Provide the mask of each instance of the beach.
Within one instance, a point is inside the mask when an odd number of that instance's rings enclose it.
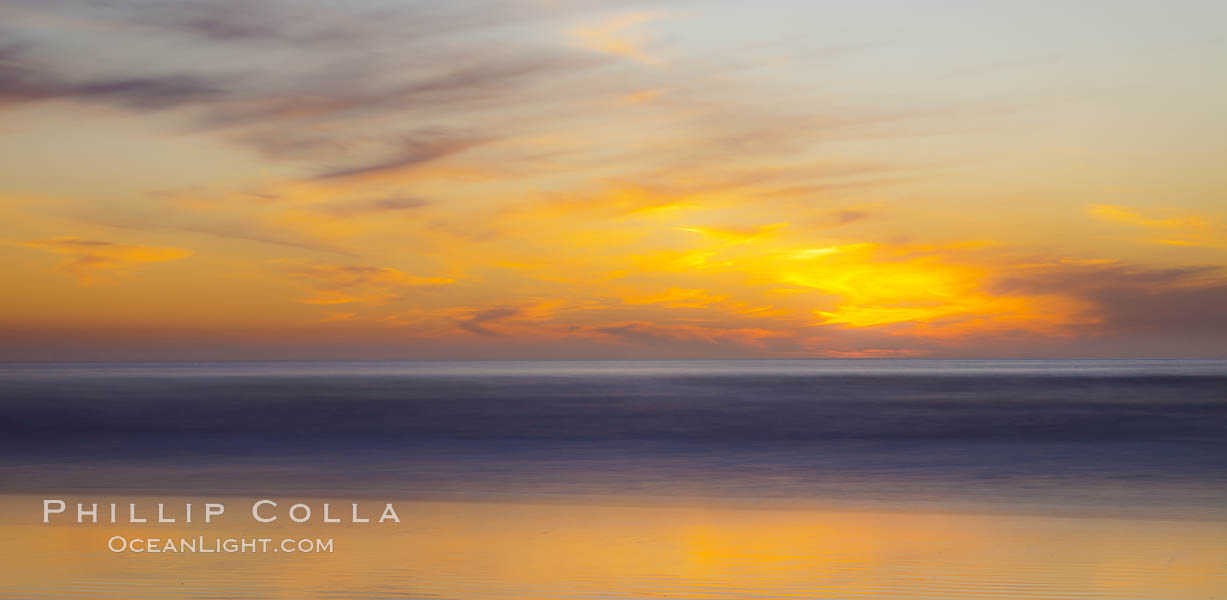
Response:
[[[1113,598],[1221,598],[1227,557],[1227,521],[951,513],[897,509],[866,512],[641,504],[415,501],[400,504],[402,523],[391,527],[284,523],[253,530],[252,526],[82,526],[47,528],[26,518],[37,514],[38,498],[5,496],[3,559],[11,574],[0,594],[2,598],[592,598]],[[332,552],[117,553],[107,549],[108,537],[253,536],[274,539],[332,539]]]
[[[3,452],[5,554],[14,579],[1,597],[468,598],[952,598],[1218,598],[1227,580],[1227,437],[1227,367],[1220,361],[754,361],[405,363],[79,363],[3,366],[5,420]],[[63,501],[65,510],[42,519],[46,500]],[[397,518],[378,519],[387,504]],[[220,516],[203,523],[206,506]]]

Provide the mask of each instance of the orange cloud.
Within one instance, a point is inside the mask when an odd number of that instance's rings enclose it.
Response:
[[[1089,206],[1088,211],[1090,215],[1104,221],[1138,227],[1152,232],[1156,236],[1146,239],[1147,243],[1167,245],[1218,248],[1227,247],[1227,229],[1213,223],[1208,218],[1195,215],[1182,217],[1150,218],[1125,207],[1099,204]]]
[[[819,329],[881,329],[886,335],[907,335],[919,338],[948,339],[993,331],[1020,330],[1049,336],[1083,321],[1083,304],[1051,294],[1007,293],[991,289],[995,271],[991,257],[978,255],[978,244],[934,247],[880,245],[866,242],[810,247],[792,245],[793,240],[775,235],[781,225],[712,231],[684,227],[687,232],[703,233],[690,248],[645,254],[635,258],[633,273],[642,278],[649,273],[669,273],[680,284],[654,296],[624,295],[625,303],[651,298],[671,308],[703,306],[717,319],[769,318],[780,327],[817,336]],[[702,285],[702,296],[692,289],[688,299],[681,284]]]
[[[647,54],[643,48],[643,41],[640,37],[628,34],[625,30],[631,27],[659,19],[666,15],[662,12],[632,12],[616,16],[594,26],[582,27],[571,30],[570,34],[586,48],[599,52],[631,59],[648,65],[659,66],[661,62]]]
[[[731,244],[749,243],[773,235],[775,231],[786,226],[782,223],[763,226],[751,227],[679,227],[678,230],[695,233]]]
[[[173,261],[189,256],[193,253],[187,249],[122,244],[106,241],[88,240],[73,236],[63,236],[52,238],[18,243],[18,245],[42,250],[65,257],[65,261],[60,264],[60,268],[74,275],[82,282],[92,282],[101,274],[123,274],[133,267],[143,264]]]
[[[659,99],[665,91],[661,89],[645,89],[625,94],[619,97],[618,102],[621,104],[631,105],[649,103]]]
[[[685,289],[677,287],[671,287],[665,292],[641,295],[626,295],[621,298],[623,302],[630,304],[659,304],[671,307],[704,307],[725,300],[728,296],[713,294],[707,290],[693,289]]]
[[[309,304],[331,305],[342,304],[380,304],[389,302],[403,295],[407,289],[449,285],[456,282],[453,278],[413,276],[393,268],[348,264],[312,263],[291,263],[283,271],[312,288],[312,295],[298,301]]]

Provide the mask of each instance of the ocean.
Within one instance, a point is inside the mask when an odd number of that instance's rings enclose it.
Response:
[[[0,482],[6,508],[0,530],[23,543],[6,547],[4,559],[30,565],[30,577],[0,597],[558,598],[921,598],[1223,598],[1227,580],[1227,360],[893,360],[403,362],[0,363]],[[333,499],[338,502],[399,503],[403,524],[335,527],[338,549],[327,557],[252,556],[234,564],[247,579],[216,580],[199,556],[139,556],[109,552],[97,537],[132,524],[45,525],[39,521],[42,498],[105,498],[148,503],[153,499]],[[64,567],[48,584],[45,563]],[[314,522],[299,530],[329,533],[328,526]]]

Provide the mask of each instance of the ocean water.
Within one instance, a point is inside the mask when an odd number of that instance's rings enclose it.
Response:
[[[917,598],[1223,598],[1227,586],[1227,360],[946,361],[942,360],[766,361],[476,362],[13,363],[0,365],[0,484],[6,506],[0,532],[15,540],[0,557],[21,577],[6,597],[530,598],[842,598],[846,597]],[[298,532],[336,533],[339,550],[326,556],[136,556],[106,552],[105,535],[143,525],[42,525],[40,497],[150,502],[153,498],[228,498],[238,506],[257,498],[400,504],[403,524],[373,526],[304,524]]]

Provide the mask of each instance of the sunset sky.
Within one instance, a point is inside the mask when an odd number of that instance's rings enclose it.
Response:
[[[863,357],[867,356],[1227,356],[1227,2],[727,1],[723,2],[166,0],[0,0],[0,268],[4,274],[0,359]]]

